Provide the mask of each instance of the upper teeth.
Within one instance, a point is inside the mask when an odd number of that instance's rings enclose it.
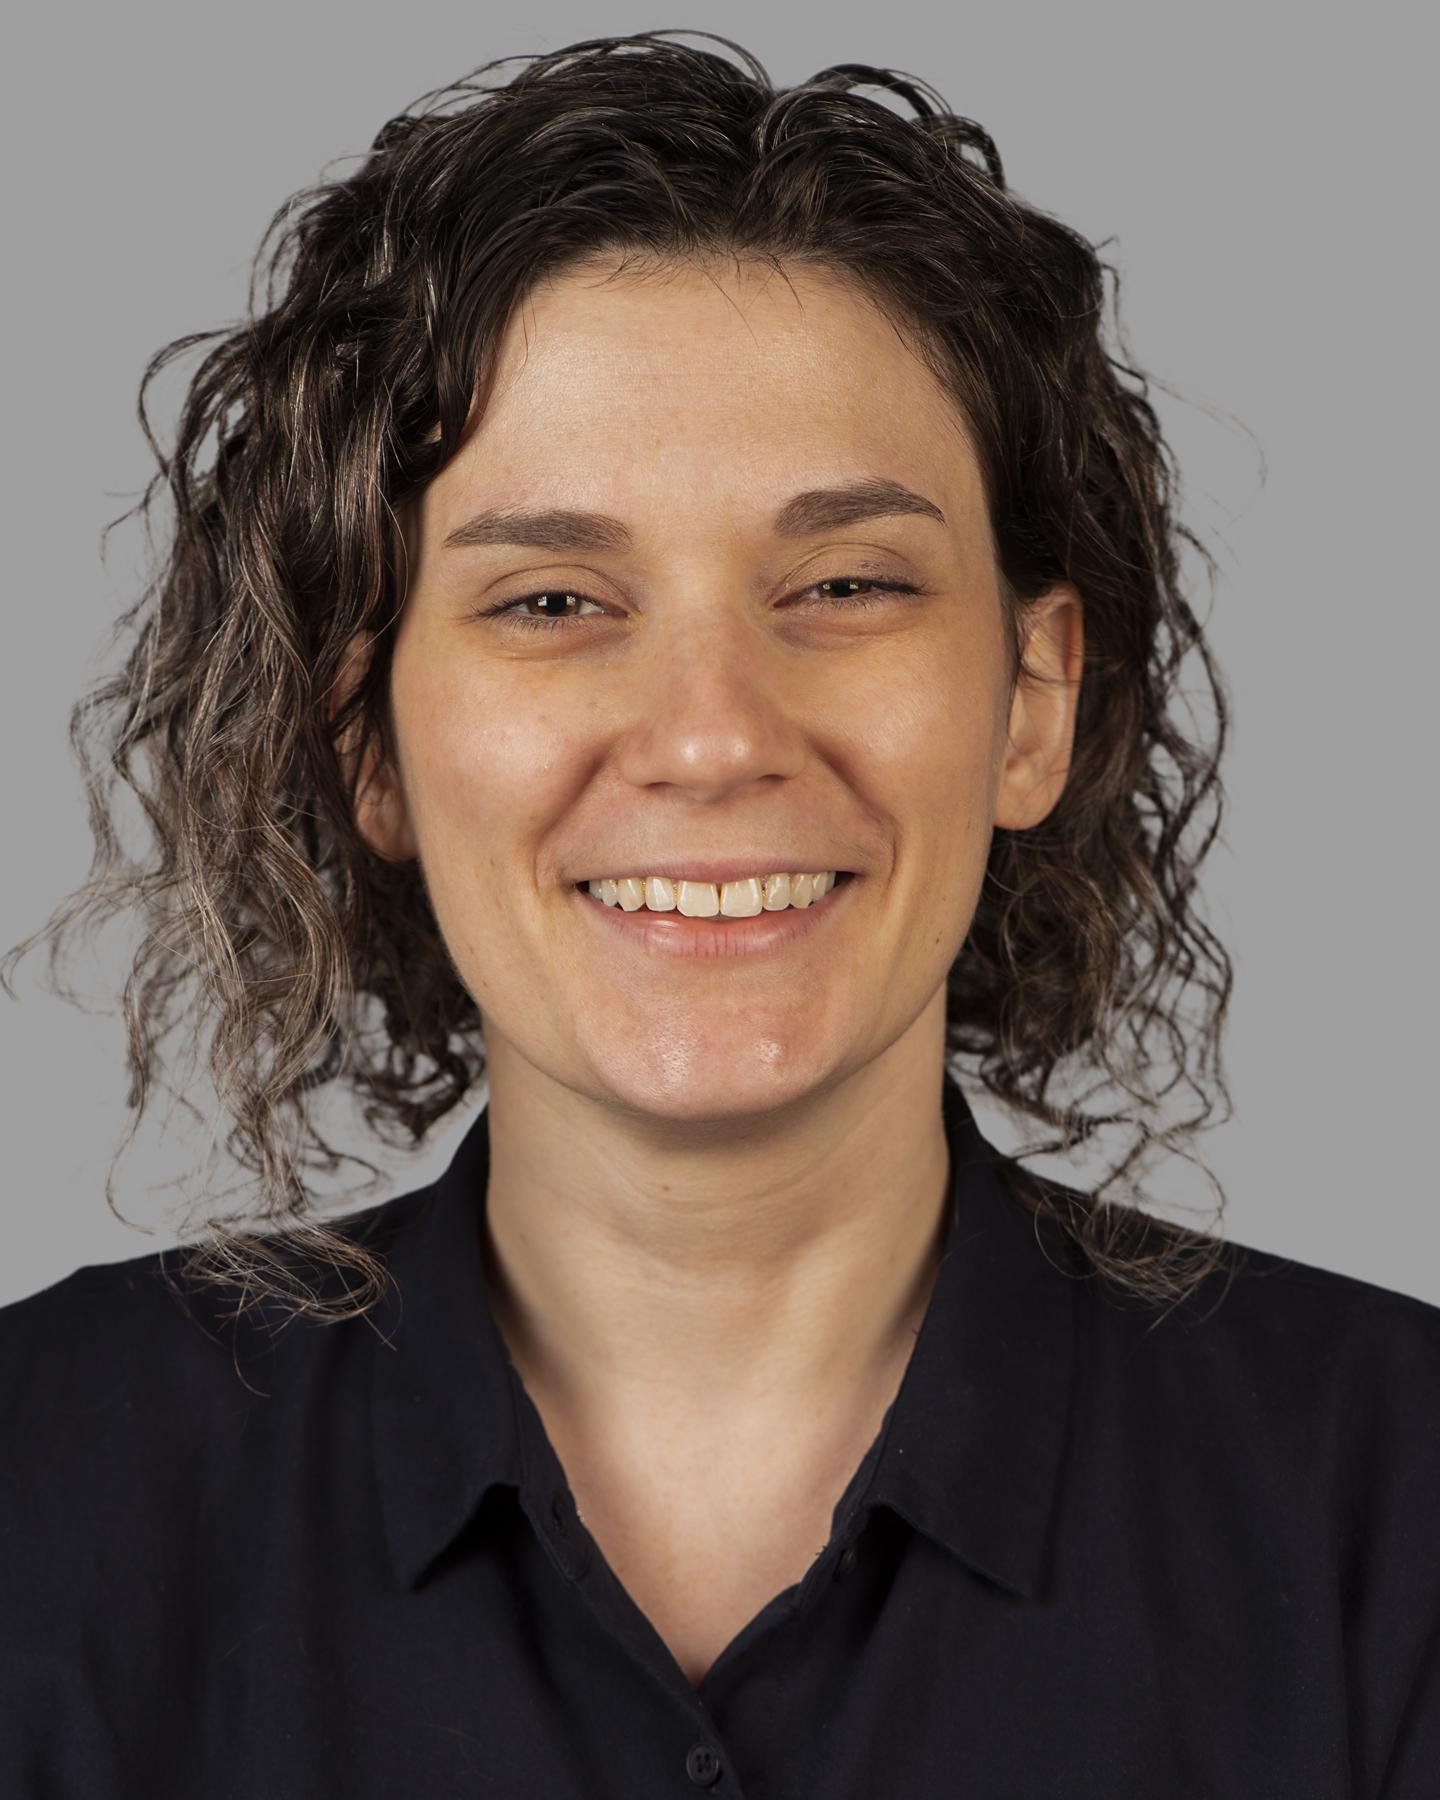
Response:
[[[591,880],[587,885],[589,892],[611,906],[618,905],[628,911],[644,907],[656,911],[676,910],[691,917],[748,917],[765,910],[781,910],[788,906],[803,908],[828,893],[837,880],[837,871],[811,873],[759,875],[718,884],[654,876]]]

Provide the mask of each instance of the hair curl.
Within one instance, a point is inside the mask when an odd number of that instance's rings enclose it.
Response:
[[[1174,1150],[1229,1102],[1219,1053],[1232,967],[1195,908],[1196,870],[1219,830],[1226,699],[1202,629],[1181,588],[1181,541],[1215,563],[1175,514],[1178,479],[1140,372],[1104,348],[1105,274],[1119,278],[1082,237],[1009,191],[994,141],[925,83],[884,68],[842,63],[779,91],[755,57],[716,33],[645,32],[487,64],[387,123],[353,174],[303,190],[275,214],[257,251],[244,323],[178,338],[149,359],[137,411],[159,469],[121,523],[170,494],[174,525],[150,583],[114,627],[136,632],[125,667],[75,705],[70,737],[83,769],[96,851],[88,879],[5,964],[51,936],[50,974],[70,929],[133,907],[145,932],[123,990],[134,1135],[164,1037],[182,1018],[203,1036],[236,1161],[260,1177],[257,1207],[204,1220],[214,1237],[185,1247],[184,1275],[282,1302],[321,1321],[363,1314],[383,1292],[386,1271],[359,1240],[314,1218],[302,1172],[340,1162],[311,1117],[315,1091],[342,1082],[363,1098],[366,1125],[413,1148],[484,1070],[479,1014],[441,939],[418,864],[384,861],[359,837],[342,743],[393,753],[388,656],[406,585],[400,516],[457,449],[507,324],[530,287],[570,265],[611,254],[657,263],[730,257],[840,269],[905,330],[962,413],[978,452],[1007,607],[1069,579],[1084,598],[1086,649],[1071,778],[1041,828],[995,832],[975,921],[947,979],[947,1055],[968,1058],[987,1092],[1057,1134],[1021,1155],[1068,1151],[1117,1122],[1136,1140],[1091,1197],[1010,1164],[1030,1207],[1057,1220],[1082,1253],[1081,1268],[1146,1301],[1181,1301],[1220,1260],[1221,1240],[1097,1201],[1153,1144]],[[217,337],[188,384],[168,456],[146,413],[149,385],[172,360]],[[138,794],[156,843],[148,862],[123,864],[109,810],[117,778]],[[288,1252],[299,1244],[353,1283],[333,1306],[309,1287]],[[355,632],[373,632],[375,655],[338,712],[328,702]],[[1181,668],[1193,656],[1214,713],[1208,732],[1182,716]],[[1078,1073],[1120,1092],[1119,1109],[1096,1111],[1051,1089]],[[1163,1126],[1157,1109],[1178,1086],[1196,1097],[1190,1116]],[[102,781],[86,741],[99,715],[111,773]],[[713,38],[741,61],[668,41],[678,35]],[[502,86],[479,78],[520,59],[528,65]],[[854,90],[890,89],[914,117]]]

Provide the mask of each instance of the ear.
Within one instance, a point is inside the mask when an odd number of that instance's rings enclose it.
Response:
[[[368,746],[358,785],[354,785],[357,726],[353,721],[336,747],[345,776],[355,792],[356,829],[375,852],[386,860],[403,861],[418,857],[418,847],[398,773],[389,764],[381,764],[374,741]],[[374,643],[370,633],[358,632],[347,643],[339,673],[327,699],[327,718],[333,718],[366,671]]]
[[[1068,778],[1083,662],[1083,607],[1077,590],[1070,583],[1059,583],[1025,606],[1024,654],[1011,701],[1008,736],[997,795],[994,824],[1005,829],[1022,830],[1042,822],[1056,804]]]

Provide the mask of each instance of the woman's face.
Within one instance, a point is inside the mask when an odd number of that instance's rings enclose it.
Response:
[[[958,417],[931,375],[851,282],[808,271],[678,269],[604,286],[598,266],[536,289],[509,330],[481,424],[407,520],[412,580],[394,644],[392,702],[398,761],[364,795],[360,825],[381,855],[418,858],[451,959],[479,1007],[491,1064],[516,1058],[568,1089],[625,1111],[685,1121],[767,1112],[842,1080],[917,1032],[934,1060],[947,973],[972,921],[993,826],[1036,823],[1064,785],[1075,689],[1012,684],[995,560],[976,460]],[[746,955],[668,955],[606,915],[576,882],[723,858],[753,872],[854,871],[793,941]],[[494,526],[446,541],[495,508],[603,513],[624,525],[580,544],[511,542]],[[1038,609],[1030,657],[1053,673],[1078,677],[1079,613],[1072,589],[1056,589]],[[921,499],[869,517],[796,500],[840,485],[886,483]],[[538,593],[552,597],[484,617],[479,609]],[[909,584],[914,594],[855,587],[852,579]]]

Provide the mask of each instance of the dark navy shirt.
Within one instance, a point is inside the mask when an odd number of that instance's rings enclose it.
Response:
[[[21,1800],[567,1800],[571,1796],[738,1800],[1031,1800],[1436,1800],[1440,1784],[1440,1308],[1241,1246],[1183,1307],[1157,1313],[1083,1278],[1061,1238],[1029,1212],[947,1074],[943,1100],[952,1167],[945,1257],[895,1401],[833,1513],[831,1538],[801,1579],[765,1603],[693,1687],[577,1515],[565,1474],[487,1308],[482,1242],[489,1118],[480,1111],[441,1180],[339,1221],[386,1259],[394,1279],[379,1313],[325,1326],[174,1289],[175,1250],[80,1271],[0,1311],[0,1796]]]

